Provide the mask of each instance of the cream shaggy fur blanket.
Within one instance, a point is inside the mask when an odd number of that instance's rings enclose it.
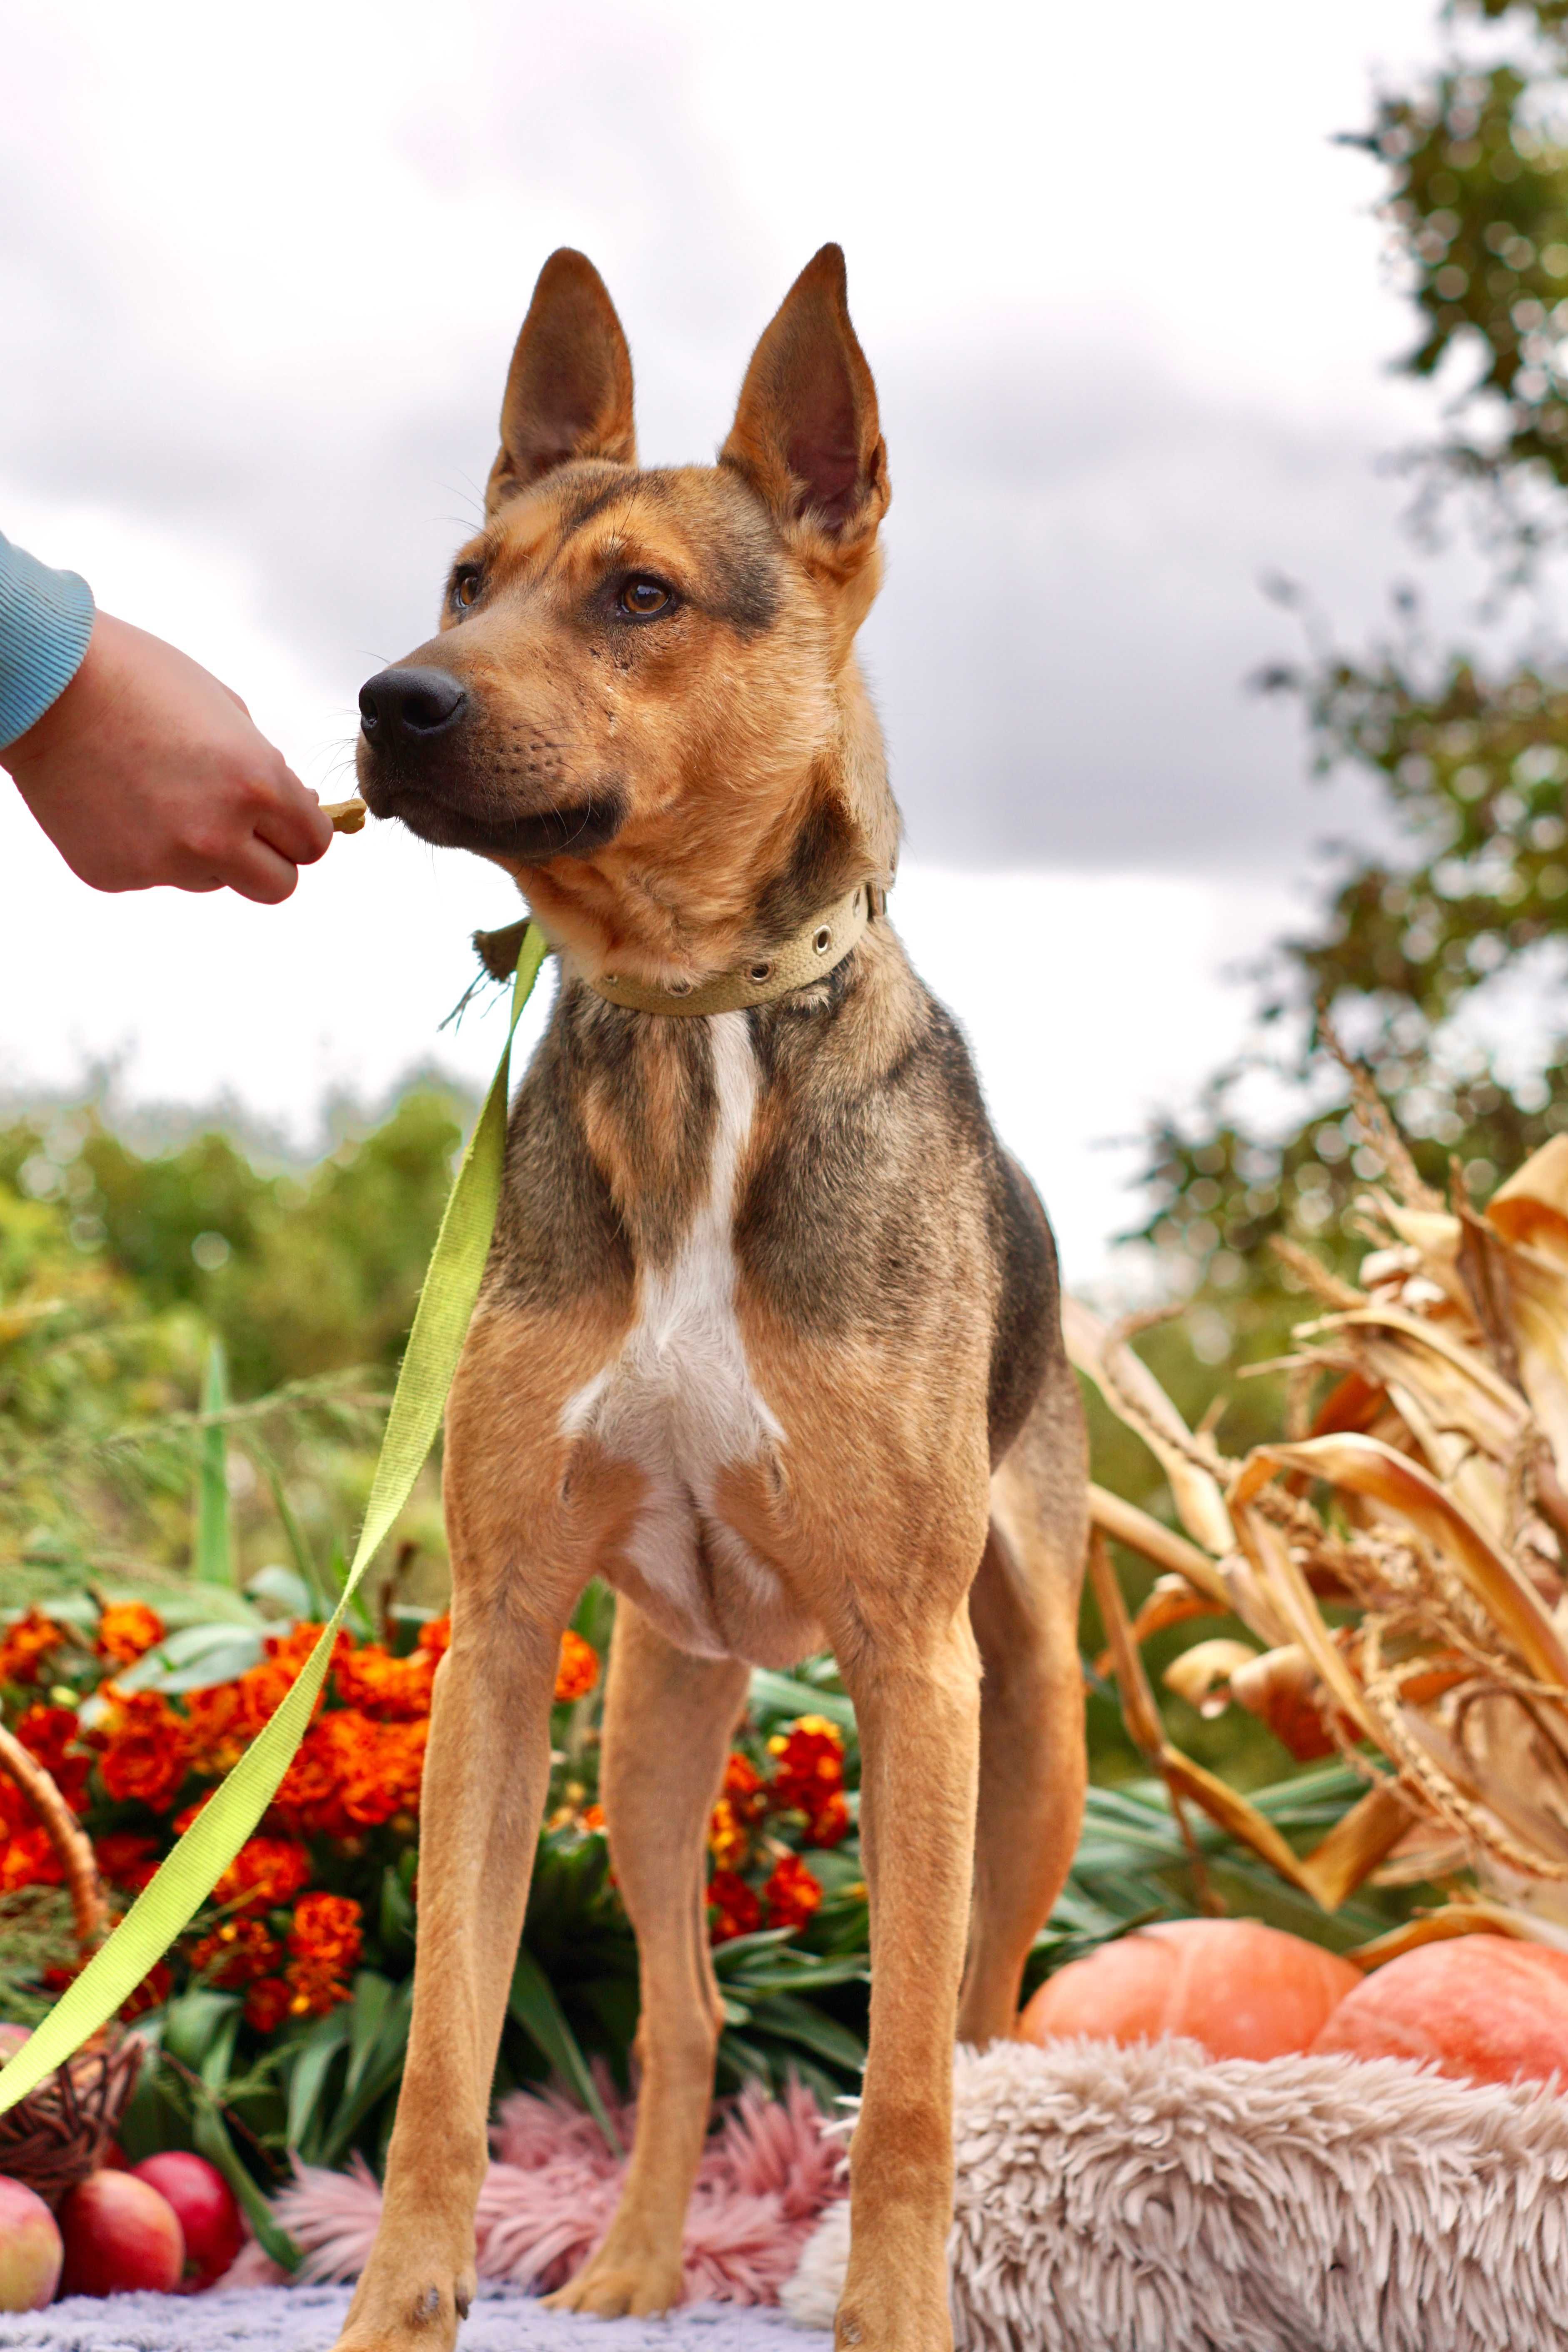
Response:
[[[1213,2063],[1195,2043],[1169,2040],[1129,2049],[1079,2041],[1042,2049],[1015,2042],[959,2055],[955,2078],[957,2192],[950,2254],[959,2352],[1563,2352],[1568,2346],[1568,2100],[1537,2084],[1471,2087],[1402,2062],[1332,2057]],[[829,2207],[781,2300],[800,2325],[830,2326],[848,2251],[847,2207]]]

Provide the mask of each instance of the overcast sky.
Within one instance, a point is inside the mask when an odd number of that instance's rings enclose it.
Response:
[[[959,19],[836,0],[768,10],[674,1],[215,7],[0,0],[0,530],[89,577],[101,604],[176,640],[234,684],[303,774],[324,790],[341,774],[362,677],[427,635],[446,558],[474,519],[509,351],[541,260],[560,242],[582,246],[602,268],[632,341],[645,459],[706,458],[724,435],[749,348],[795,271],[827,236],[846,246],[853,314],[879,382],[894,488],[888,587],[864,636],[909,828],[898,919],[973,1034],[999,1120],[1042,1181],[1079,1278],[1101,1276],[1135,1152],[1089,1148],[1186,1095],[1240,1034],[1247,998],[1221,971],[1300,916],[1313,840],[1365,822],[1353,789],[1310,789],[1290,716],[1244,694],[1245,674],[1294,644],[1259,575],[1294,574],[1354,642],[1411,562],[1380,455],[1432,431],[1430,396],[1388,373],[1411,324],[1384,272],[1373,167],[1331,135],[1364,123],[1377,78],[1435,54],[1433,0],[1320,0],[1311,12],[1235,0],[969,5]],[[280,913],[207,899],[95,899],[72,882],[14,801],[0,800],[0,1084],[68,1084],[94,1056],[119,1055],[128,1095],[234,1098],[304,1133],[325,1087],[373,1093],[430,1050],[475,1076],[492,1052],[492,1023],[437,1044],[434,1025],[464,982],[468,929],[509,917],[510,885],[478,860],[430,853],[387,826],[338,845]]]

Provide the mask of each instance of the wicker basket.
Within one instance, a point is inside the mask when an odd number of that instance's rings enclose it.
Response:
[[[0,2116],[0,2173],[23,2181],[52,2206],[97,2166],[135,2084],[144,2046],[140,2037],[111,2025],[5,2114]],[[15,1780],[50,1838],[71,1897],[77,1939],[84,1960],[100,1940],[109,1918],[90,1843],[46,1768],[0,1725],[0,1767]]]

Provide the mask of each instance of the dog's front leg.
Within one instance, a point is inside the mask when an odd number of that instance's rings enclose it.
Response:
[[[864,2352],[951,2352],[945,2245],[952,2213],[952,2083],[957,2000],[971,1901],[979,1746],[979,1659],[966,1609],[947,1601],[930,1626],[902,1621],[880,1632],[864,1626],[839,1648],[840,1664],[858,1711],[862,1747],[861,1835],[871,1902],[872,1985],[869,2048],[862,2106],[851,2150],[851,2253],[837,2324],[837,2346]]]
[[[463,1583],[455,1573],[452,1644],[437,1675],[422,1795],[418,1930],[411,2038],[388,2159],[384,2212],[373,2252],[351,2305],[339,2352],[447,2352],[475,2288],[474,2210],[486,2168],[489,2095],[508,1989],[514,1966],[549,1772],[549,1715],[559,1654],[560,1624],[521,1607],[514,1588],[465,1607]]]

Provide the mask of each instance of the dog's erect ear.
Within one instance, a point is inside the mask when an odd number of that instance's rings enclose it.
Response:
[[[733,425],[720,458],[749,478],[782,523],[805,518],[812,529],[845,548],[868,545],[889,501],[889,488],[874,382],[848,316],[844,256],[837,244],[824,246],[799,276],[759,342],[747,370]]]
[[[632,370],[624,331],[603,281],[584,254],[561,247],[543,264],[510,363],[500,416],[500,446],[487,485],[487,513],[557,467],[576,459],[596,457],[630,465],[636,462]]]

